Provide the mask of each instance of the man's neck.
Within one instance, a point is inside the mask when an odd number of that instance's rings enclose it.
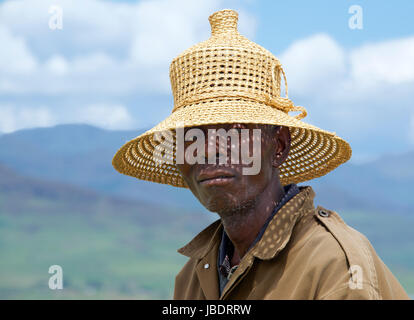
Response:
[[[225,230],[234,247],[234,252],[231,263],[233,265],[238,264],[241,259],[248,250],[275,207],[285,194],[284,188],[283,187],[278,179],[274,179],[258,197],[248,205],[244,206],[233,211],[231,215],[227,214],[220,214],[223,224]]]

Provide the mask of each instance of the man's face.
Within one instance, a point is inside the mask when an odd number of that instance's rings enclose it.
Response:
[[[186,160],[183,164],[176,165],[182,176],[192,192],[209,211],[225,214],[230,214],[243,208],[253,206],[257,196],[263,192],[272,179],[279,179],[277,167],[286,159],[290,145],[290,135],[288,127],[283,127],[249,124],[219,124],[195,127],[204,131],[204,151],[205,163],[188,164]],[[232,162],[231,151],[235,144],[228,136],[226,145],[219,147],[219,139],[215,137],[209,137],[209,128],[218,130],[223,128],[227,133],[229,129],[236,129],[239,133],[239,145],[241,150],[243,144],[248,145],[250,157],[259,158],[260,171],[256,174],[246,174],[246,169],[253,165],[243,163],[241,154],[238,163]],[[225,163],[220,164],[218,158],[225,149],[227,155]],[[216,163],[212,164],[207,163],[209,156],[217,157]],[[209,154],[208,144],[215,146],[215,154]],[[260,137],[254,137],[253,129],[260,129]],[[248,139],[243,139],[240,131],[248,132]],[[185,152],[193,142],[185,142],[184,147]],[[192,128],[185,128],[185,133]],[[241,129],[249,129],[248,131]]]

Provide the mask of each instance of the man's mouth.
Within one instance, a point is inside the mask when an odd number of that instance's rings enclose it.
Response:
[[[205,186],[220,185],[224,185],[231,182],[235,179],[235,176],[230,174],[230,173],[213,172],[211,173],[205,173],[201,174],[198,178],[198,182],[202,185]]]

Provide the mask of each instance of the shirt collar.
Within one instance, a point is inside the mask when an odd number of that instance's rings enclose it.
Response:
[[[298,188],[301,191],[292,198],[279,209],[278,213],[274,215],[263,234],[262,238],[254,246],[251,250],[251,253],[258,258],[263,259],[271,259],[286,246],[290,238],[293,228],[296,223],[305,212],[310,209],[314,209],[313,201],[315,194],[311,186],[302,186]],[[220,244],[223,227],[220,218],[202,231],[187,244],[176,251],[186,256],[196,258],[203,258],[211,250],[213,246]]]

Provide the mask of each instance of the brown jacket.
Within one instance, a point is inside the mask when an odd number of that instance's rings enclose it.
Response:
[[[378,256],[366,237],[346,224],[336,212],[319,207],[315,208],[313,202],[315,194],[311,186],[303,187],[300,192],[280,209],[269,224],[259,242],[245,254],[236,270],[225,287],[221,296],[219,294],[217,264],[218,250],[223,227],[219,219],[206,228],[178,252],[190,258],[175,279],[174,299],[347,299],[408,299],[407,295],[397,280]]]

